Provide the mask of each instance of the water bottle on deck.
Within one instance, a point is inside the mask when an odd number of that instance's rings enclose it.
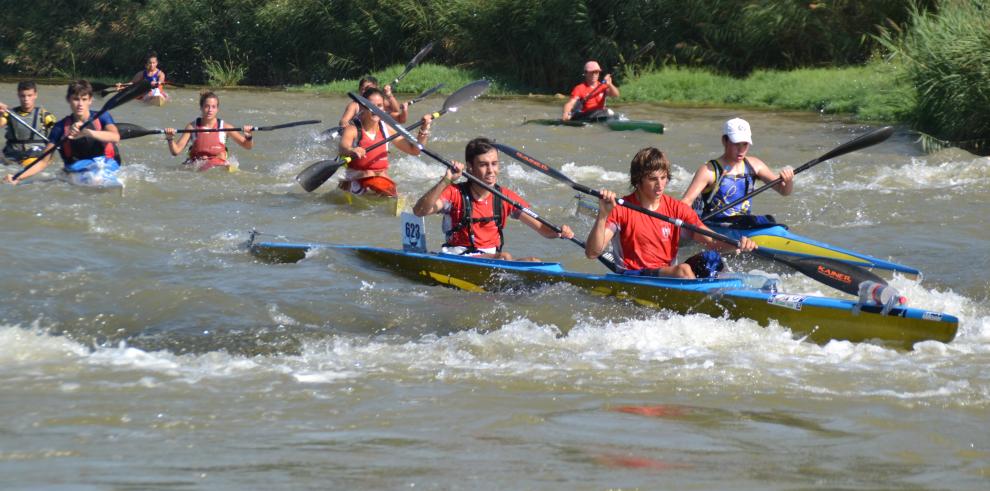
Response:
[[[907,304],[907,298],[900,295],[896,289],[890,286],[871,281],[863,281],[859,287],[859,300],[856,309],[858,310],[863,305],[873,305],[882,306],[882,315],[887,315],[891,309],[899,305]]]

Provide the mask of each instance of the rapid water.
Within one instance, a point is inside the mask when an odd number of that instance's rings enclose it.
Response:
[[[990,160],[951,150],[925,156],[904,131],[879,145],[826,162],[798,176],[793,197],[762,194],[755,205],[801,234],[917,267],[925,272],[921,281],[898,276],[890,280],[916,306],[960,316],[959,334],[951,343],[925,342],[906,352],[869,344],[804,342],[784,326],[658,312],[559,285],[528,291],[480,294],[421,285],[371,269],[347,254],[319,251],[298,264],[271,265],[256,261],[244,248],[250,229],[300,240],[393,247],[399,245],[398,219],[329,203],[325,188],[308,195],[292,180],[308,163],[334,156],[318,132],[335,124],[346,99],[269,91],[222,91],[220,116],[238,126],[323,118],[323,125],[256,134],[254,151],[231,147],[241,171],[195,173],[181,169],[159,135],[123,142],[125,193],[92,193],[53,179],[0,189],[0,272],[0,480],[2,489],[595,489],[607,488],[686,489],[985,489],[990,472],[990,320],[986,218]],[[752,122],[755,144],[752,153],[775,167],[801,164],[873,128],[817,115],[618,104],[630,118],[665,122],[666,135],[522,125],[524,118],[553,117],[560,109],[547,103],[515,100],[478,100],[436,122],[431,149],[461,159],[465,141],[481,134],[524,150],[585,184],[626,192],[629,160],[639,148],[659,144],[676,164],[669,190],[679,197],[699,164],[718,155],[721,122],[738,114]],[[509,160],[503,160],[502,183],[520,192],[543,217],[586,234],[589,220],[575,216],[571,189]],[[514,222],[507,230],[508,250],[591,272],[602,268],[568,242],[544,240]],[[129,102],[112,113],[117,120],[152,128],[183,125],[198,114],[196,92],[173,89],[173,102],[162,109]],[[440,164],[393,153],[392,175],[412,201],[441,177]],[[732,268],[780,273],[786,291],[834,295],[828,288],[764,263],[743,261]],[[67,112],[62,86],[42,86],[40,102],[61,116]],[[431,246],[440,245],[439,218],[428,219]],[[16,102],[13,84],[0,84],[0,101]],[[443,98],[435,96],[415,110],[439,108]]]

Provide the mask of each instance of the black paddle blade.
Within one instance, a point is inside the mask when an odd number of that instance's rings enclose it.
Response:
[[[813,279],[850,295],[858,296],[860,284],[865,281],[871,281],[887,286],[887,281],[875,274],[860,267],[831,259],[808,257],[810,258],[787,259],[771,254],[764,254],[769,258],[787,265]]]
[[[450,95],[444,102],[442,109],[445,112],[456,112],[460,106],[475,99],[485,92],[490,86],[490,82],[483,80],[479,80],[470,83],[462,87]]]
[[[116,124],[117,128],[120,135],[121,139],[129,139],[136,138],[153,134],[159,134],[164,132],[158,129],[147,129],[135,124],[125,123],[121,122]]]
[[[429,89],[428,89],[415,98],[409,101],[410,105],[420,102],[431,95],[436,92],[445,85],[441,83]]]
[[[868,133],[848,142],[842,144],[818,158],[814,163],[810,162],[801,166],[801,170],[817,163],[823,161],[880,143],[886,140],[895,132],[893,127],[887,126]]]
[[[339,126],[335,126],[324,130],[321,134],[331,139],[335,139],[341,135],[343,131],[343,127]]]
[[[345,162],[334,160],[323,160],[310,165],[296,176],[296,180],[306,192],[310,192],[314,191],[324,183],[341,167],[345,165]]]
[[[146,80],[142,80],[123,89],[105,103],[100,112],[105,112],[111,110],[116,107],[137,97],[146,93],[151,90],[151,84]]]
[[[419,51],[409,63],[406,68],[407,71],[417,66],[429,53],[433,48],[435,42],[430,42],[423,48]]]

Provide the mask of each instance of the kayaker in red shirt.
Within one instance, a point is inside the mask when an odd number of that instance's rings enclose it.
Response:
[[[655,276],[667,276],[683,278],[710,277],[714,271],[701,271],[702,262],[701,255],[679,264],[675,264],[680,240],[681,229],[672,224],[622,206],[617,206],[615,193],[602,189],[597,218],[586,241],[586,254],[588,258],[597,258],[604,250],[607,244],[615,239],[615,249],[620,259],[620,264],[631,273]],[[623,197],[625,201],[705,229],[697,214],[687,205],[664,193],[670,174],[670,163],[665,155],[657,148],[649,147],[639,151],[630,164],[630,183],[634,189],[633,193]],[[709,237],[684,230],[686,236],[710,248],[734,250],[730,245],[715,241]],[[741,250],[748,251],[755,249],[757,244],[744,236],[739,241]]]
[[[560,226],[563,231],[559,234],[530,216],[521,213],[519,209],[470,180],[455,185],[464,170],[528,209],[529,204],[516,193],[497,184],[500,169],[499,154],[492,141],[486,138],[476,138],[468,143],[465,149],[465,159],[469,165],[454,161],[456,172],[447,169],[442,179],[421,197],[412,210],[418,217],[439,213],[444,215],[443,229],[447,239],[441,251],[445,253],[508,260],[513,260],[512,255],[501,250],[504,243],[503,228],[508,218],[518,219],[546,238],[571,238],[574,234],[567,225]],[[539,260],[533,257],[518,260]]]
[[[393,197],[398,195],[395,184],[388,175],[388,153],[390,145],[394,144],[399,149],[411,155],[420,155],[420,150],[415,144],[400,137],[368,151],[368,148],[388,138],[391,132],[387,126],[379,117],[369,110],[362,107],[356,119],[344,127],[338,146],[340,155],[352,157],[352,161],[347,164],[344,179],[340,181],[339,186],[343,190],[356,194],[374,193],[379,195]],[[369,88],[361,96],[385,111],[385,94],[377,88]],[[425,144],[428,139],[432,119],[431,115],[424,115],[417,137],[418,143]]]
[[[606,74],[600,82],[601,69],[597,61],[588,61],[584,67],[584,75],[585,79],[582,83],[575,86],[572,90],[570,98],[563,108],[562,117],[563,121],[572,120],[587,119],[600,115],[604,116],[606,96],[616,97],[620,95],[619,89],[614,85],[610,74]],[[583,101],[582,106],[578,107],[579,101]],[[594,95],[585,99],[588,95],[594,93]]]

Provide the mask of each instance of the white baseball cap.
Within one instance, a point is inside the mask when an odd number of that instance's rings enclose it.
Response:
[[[734,118],[725,122],[723,129],[723,134],[727,136],[732,143],[746,142],[752,145],[753,143],[752,134],[750,126],[746,120],[739,118]]]

